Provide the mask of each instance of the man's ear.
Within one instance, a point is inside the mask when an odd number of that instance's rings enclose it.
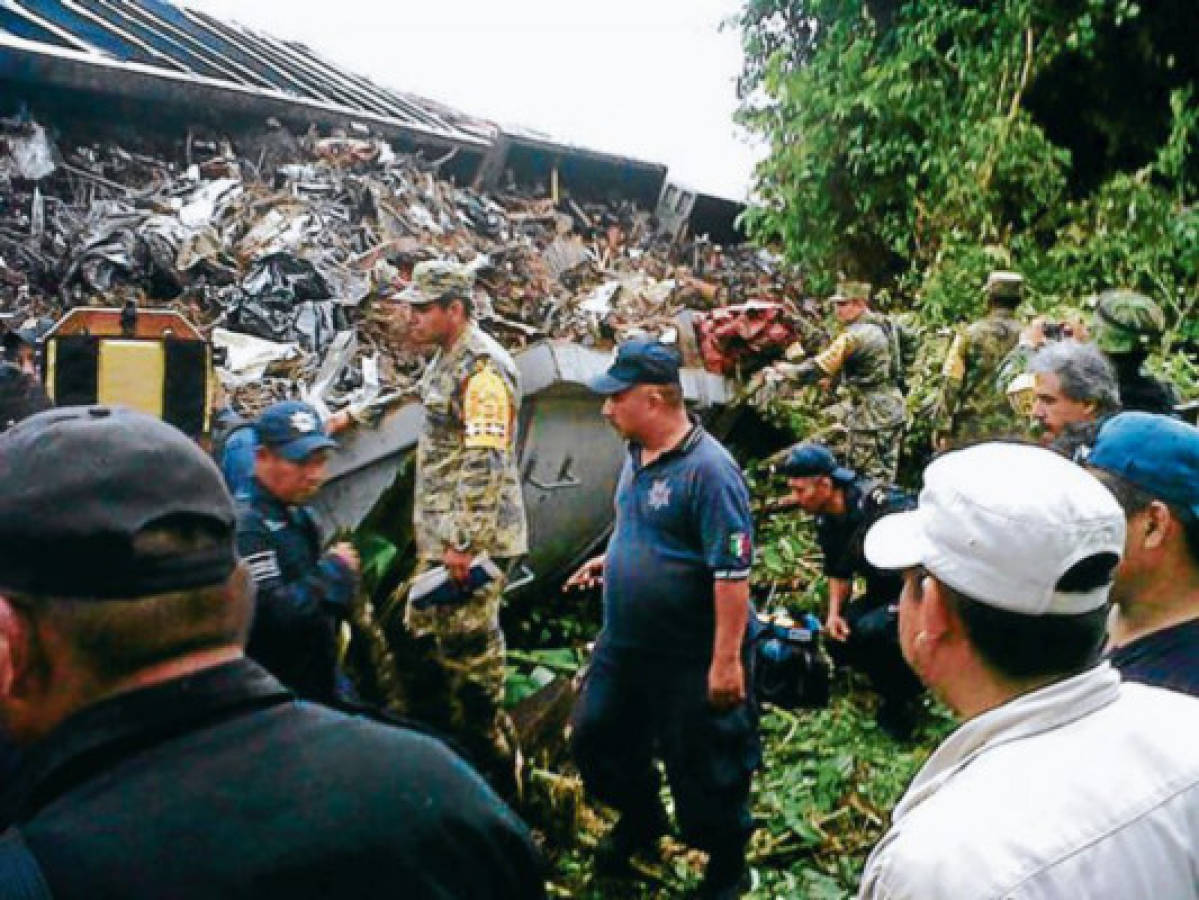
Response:
[[[1142,519],[1140,532],[1142,549],[1149,550],[1156,550],[1162,547],[1171,531],[1179,526],[1173,517],[1165,503],[1154,499],[1142,512]]]
[[[920,614],[921,631],[926,634],[926,640],[937,641],[958,635],[961,631],[961,622],[951,606],[948,591],[935,577],[930,575],[925,577]]]
[[[19,673],[25,664],[27,642],[26,627],[7,598],[0,594],[0,698],[6,698],[11,694]]]

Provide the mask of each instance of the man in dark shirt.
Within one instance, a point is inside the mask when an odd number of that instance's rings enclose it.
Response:
[[[250,574],[234,553],[234,508],[215,465],[181,432],[144,414],[100,406],[41,412],[0,436],[0,698],[0,724],[26,750],[23,767],[0,799],[0,895],[41,900],[240,897],[357,898],[362,896],[536,898],[543,895],[539,860],[526,829],[466,765],[433,738],[300,701],[241,652],[254,606]]]
[[[792,447],[777,471],[786,477],[794,504],[816,517],[817,536],[824,558],[824,571],[829,583],[829,608],[825,630],[834,643],[831,649],[840,660],[866,673],[881,698],[877,716],[879,726],[898,739],[907,739],[912,729],[915,699],[923,691],[918,680],[902,658],[898,642],[897,607],[903,581],[900,573],[880,570],[870,564],[863,551],[864,536],[872,524],[885,515],[915,508],[915,499],[896,487],[861,476],[839,464],[830,450],[819,444],[806,442]],[[865,593],[853,599],[854,576],[864,578]]]
[[[359,557],[350,543],[337,543],[322,555],[316,526],[305,504],[324,483],[328,451],[336,443],[328,437],[314,408],[298,401],[284,401],[265,410],[256,423],[255,479],[248,493],[238,496],[237,548],[257,586],[257,609],[246,653],[301,697],[332,704],[349,697],[348,684],[337,666],[337,629],[346,617],[359,572]]]
[[[1114,611],[1109,623],[1110,658],[1125,679],[1166,687],[1199,696],[1199,429],[1169,417],[1141,412],[1121,413],[1104,423],[1086,461],[1100,480],[1111,490],[1125,511],[1128,525],[1125,551],[1112,592]]]
[[[1121,408],[1127,411],[1140,411],[1173,416],[1180,395],[1174,385],[1151,374],[1146,370],[1146,360],[1152,351],[1160,349],[1166,321],[1162,308],[1148,296],[1125,289],[1111,289],[1100,294],[1096,302],[1093,334],[1096,345],[1111,363],[1118,384]]]
[[[596,869],[625,870],[631,853],[650,849],[666,828],[654,755],[663,759],[683,839],[710,854],[700,896],[727,898],[739,896],[746,876],[744,849],[753,826],[748,804],[751,774],[760,761],[757,720],[744,659],[749,603],[748,579],[752,558],[752,527],[747,486],[737,464],[723,447],[686,414],[678,372],[676,350],[644,338],[623,344],[612,367],[590,385],[606,397],[602,412],[630,445],[617,489],[615,528],[605,555],[587,562],[567,584],[586,585],[603,578],[604,623],[573,717],[572,751],[589,792],[617,809],[622,816],[597,853]]]

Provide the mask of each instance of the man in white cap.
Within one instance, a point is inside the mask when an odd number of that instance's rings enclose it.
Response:
[[[929,465],[917,510],[885,517],[868,532],[864,551],[874,566],[904,570],[905,585],[900,604],[900,641],[906,658],[928,687],[966,722],[936,749],[894,811],[892,827],[872,852],[864,873],[860,897],[928,900],[970,898],[1199,898],[1199,701],[1183,694],[1122,681],[1110,664],[1100,661],[1111,578],[1124,546],[1125,516],[1110,494],[1090,473],[1043,448],[993,442],[947,454]]]

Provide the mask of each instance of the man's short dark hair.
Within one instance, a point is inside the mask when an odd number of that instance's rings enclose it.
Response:
[[[1072,676],[1094,665],[1101,655],[1106,638],[1107,606],[1079,614],[1034,616],[1010,612],[971,598],[939,581],[948,598],[948,603],[962,622],[969,640],[985,663],[1000,676],[1017,681],[1048,677],[1059,678]],[[1086,592],[1110,583],[1119,559],[1114,553],[1101,553],[1083,559],[1064,574],[1055,588],[1067,592]]]
[[[676,409],[684,406],[684,395],[681,385],[675,384],[660,384],[651,386],[657,391],[661,397],[665,405]]]
[[[443,310],[447,310],[454,301],[461,302],[466,318],[473,319],[475,314],[473,298],[463,293],[450,291],[437,298],[433,302]]]
[[[1194,564],[1199,565],[1199,519],[1189,510],[1178,505],[1161,500],[1123,477],[1107,469],[1094,467],[1088,469],[1102,483],[1109,489],[1125,513],[1127,519],[1146,509],[1155,501],[1163,503],[1182,527],[1189,556]]]

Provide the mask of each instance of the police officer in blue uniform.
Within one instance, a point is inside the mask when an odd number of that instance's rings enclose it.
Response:
[[[862,547],[866,531],[883,515],[915,508],[915,498],[898,488],[860,475],[841,465],[829,449],[817,443],[805,442],[793,446],[776,470],[786,477],[794,505],[816,516],[817,537],[824,557],[823,568],[829,584],[829,610],[825,624],[835,658],[866,673],[881,698],[877,718],[880,727],[897,739],[908,739],[913,725],[913,702],[923,690],[919,681],[903,659],[898,645],[897,606],[902,587],[901,574],[879,570],[867,561]],[[854,576],[864,578],[865,593],[853,598]]]
[[[587,562],[567,583],[576,587],[603,580],[604,625],[573,715],[572,751],[588,792],[617,809],[622,817],[597,851],[596,870],[627,873],[630,855],[653,850],[666,825],[654,756],[663,760],[683,840],[710,853],[700,896],[715,898],[739,897],[747,877],[744,850],[753,826],[748,804],[751,776],[761,757],[745,644],[749,607],[748,579],[752,560],[752,524],[747,486],[739,468],[727,451],[686,413],[679,378],[679,359],[674,349],[644,338],[623,344],[612,367],[589,386],[606,397],[602,412],[628,443],[629,451],[617,486],[615,528],[605,555]]]
[[[328,452],[336,443],[328,437],[314,408],[298,401],[284,401],[265,410],[255,424],[255,478],[250,490],[239,499],[237,546],[257,586],[257,609],[246,653],[303,698],[329,703],[350,699],[350,689],[337,664],[336,640],[339,623],[346,618],[361,564],[352,544],[338,543],[322,554],[317,528],[305,504],[324,483]]]

